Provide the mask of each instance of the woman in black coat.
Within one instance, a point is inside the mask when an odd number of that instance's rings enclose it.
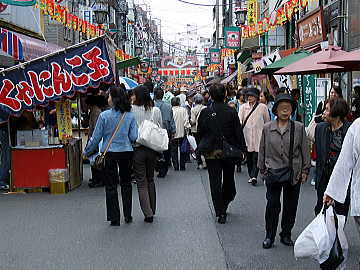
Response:
[[[205,157],[208,170],[211,194],[216,215],[218,218],[218,222],[222,224],[226,223],[226,213],[229,203],[235,198],[236,192],[234,177],[235,163],[236,159],[232,159],[224,158],[222,150],[222,136],[228,144],[246,152],[246,145],[241,125],[236,110],[225,104],[226,92],[224,85],[220,84],[213,84],[210,88],[210,95],[214,103],[201,111],[198,121],[198,134],[200,141],[198,149]]]
[[[325,110],[323,114],[324,122],[318,124],[315,131],[315,149],[317,158],[316,163],[316,179],[317,201],[315,208],[315,214],[318,215],[323,207],[323,197],[329,181],[332,172],[341,150],[344,138],[350,125],[345,119],[349,111],[348,105],[344,99],[340,98],[335,99],[333,98],[325,101]],[[335,201],[335,209],[338,214],[347,216],[349,209],[350,200],[348,195],[344,205]]]

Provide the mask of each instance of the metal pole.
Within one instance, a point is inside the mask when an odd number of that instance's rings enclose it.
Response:
[[[13,192],[13,188],[12,173],[12,147],[11,136],[11,132],[10,119],[9,117],[8,124],[8,137],[9,141],[10,155],[10,162],[9,160],[10,164],[9,177],[10,178],[9,181],[9,192]]]
[[[77,98],[77,104],[78,120],[78,128],[79,138],[81,138],[81,116],[80,101],[80,93],[78,93]]]

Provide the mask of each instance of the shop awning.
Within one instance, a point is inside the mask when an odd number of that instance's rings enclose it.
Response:
[[[237,61],[241,63],[243,63],[251,56],[251,52],[247,50],[244,51],[237,56]]]
[[[140,58],[136,57],[134,58],[133,58],[126,60],[118,62],[117,63],[116,65],[117,69],[124,69],[129,67],[136,66],[141,62]]]
[[[109,55],[114,54],[108,46],[107,37],[102,36],[84,42],[30,61],[5,69],[0,72],[0,115],[20,115],[25,110],[33,110],[38,106],[46,106],[49,102],[62,100],[63,98],[72,97],[79,92],[85,92],[90,88],[97,88],[102,83],[112,83],[114,79],[113,67]]]
[[[272,74],[282,68],[286,67],[291,64],[300,60],[310,55],[311,55],[311,53],[307,51],[301,49],[299,50],[298,50],[288,56],[277,61],[272,64],[265,67],[258,73],[261,74]]]
[[[238,72],[237,71],[237,70],[230,75],[224,79],[219,82],[222,84],[226,84],[230,82],[235,78],[236,78]]]

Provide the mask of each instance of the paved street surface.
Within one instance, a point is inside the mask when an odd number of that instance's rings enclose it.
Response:
[[[229,211],[228,223],[224,225],[216,224],[211,207],[207,177],[207,171],[197,171],[192,164],[188,165],[188,170],[184,172],[175,172],[171,170],[167,178],[157,180],[158,210],[154,224],[145,224],[139,206],[137,192],[134,187],[133,211],[134,223],[127,225],[122,223],[120,227],[110,227],[105,220],[105,202],[103,189],[89,189],[86,184],[74,191],[64,195],[54,195],[43,193],[0,195],[1,227],[0,254],[0,270],[14,270],[41,269],[48,270],[88,270],[137,269],[264,269],[318,269],[317,264],[309,260],[294,260],[292,248],[284,247],[277,239],[275,249],[263,250],[261,244],[264,237],[264,224],[265,190],[264,186],[253,187],[248,184],[245,172],[237,175],[237,196]],[[294,239],[312,219],[315,194],[311,185],[307,183],[302,190],[296,227],[294,231]],[[356,254],[360,254],[359,241],[352,218],[348,224],[346,230],[351,250],[348,269],[357,269]],[[87,180],[90,168],[86,167],[86,175]]]

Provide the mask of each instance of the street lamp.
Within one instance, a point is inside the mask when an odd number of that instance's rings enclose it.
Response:
[[[102,0],[100,0],[95,3],[94,2],[93,11],[94,12],[97,24],[103,24],[107,22],[108,15],[109,15],[107,2]]]
[[[246,21],[247,9],[242,7],[242,3],[241,0],[237,0],[234,12],[236,16],[236,24],[237,26],[244,25]]]

